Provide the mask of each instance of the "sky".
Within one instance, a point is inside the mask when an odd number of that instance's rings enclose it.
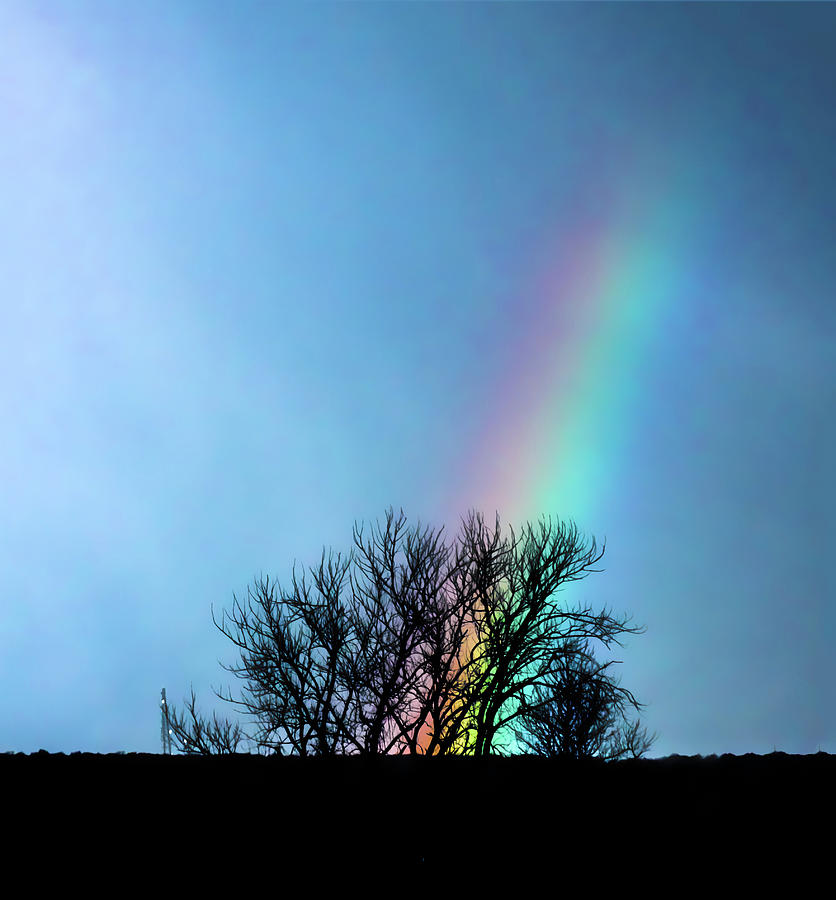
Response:
[[[836,401],[836,119],[831,112],[836,75],[836,7],[830,4],[277,4],[258,2],[7,2],[0,9],[0,492],[0,751],[160,751],[160,688],[177,704],[193,686],[203,708],[214,709],[212,687],[238,687],[219,665],[236,657],[211,620],[262,573],[286,580],[293,562],[314,563],[325,546],[348,550],[353,522],[379,519],[389,506],[451,531],[470,508],[515,525],[550,513],[607,542],[602,572],[566,589],[566,600],[627,612],[647,628],[619,650],[621,682],[647,704],[642,720],[659,735],[651,755],[836,751],[834,524]]]

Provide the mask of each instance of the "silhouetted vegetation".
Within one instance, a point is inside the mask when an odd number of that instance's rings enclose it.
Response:
[[[612,649],[624,635],[641,632],[625,615],[565,603],[562,588],[593,573],[605,550],[584,537],[574,524],[547,519],[503,532],[498,517],[492,527],[476,512],[466,517],[456,538],[447,541],[442,530],[408,524],[405,515],[389,509],[384,520],[368,529],[355,524],[352,551],[346,555],[324,550],[319,565],[300,572],[295,565],[288,586],[262,576],[214,623],[238,650],[239,660],[225,668],[245,683],[239,698],[219,693],[253,722],[247,734],[221,718],[204,719],[196,710],[193,692],[185,713],[171,710],[171,733],[182,752],[203,754],[234,753],[245,740],[261,753],[320,757],[361,754],[488,756],[521,752],[613,759],[644,754],[653,740],[625,711],[639,711],[637,699],[608,673],[613,661],[597,663],[592,648]]]
[[[236,722],[230,722],[214,713],[211,719],[206,718],[197,711],[195,694],[193,688],[190,697],[186,703],[184,712],[180,713],[173,706],[168,713],[168,724],[172,735],[183,752],[191,754],[229,754],[237,752],[244,740],[240,725]]]
[[[587,640],[562,647],[554,654],[541,682],[534,687],[530,697],[526,697],[521,705],[516,734],[518,745],[535,754],[550,757],[570,757],[579,759],[597,757],[610,761],[643,756],[650,748],[655,738],[636,720],[629,717],[630,710],[638,712],[642,706],[630,691],[622,687],[617,679],[608,671],[615,661],[600,662],[595,658]]]

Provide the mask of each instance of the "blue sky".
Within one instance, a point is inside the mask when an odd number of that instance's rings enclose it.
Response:
[[[355,4],[10,2],[0,11],[0,270],[2,274],[0,500],[0,750],[158,750],[160,687],[177,702],[192,684],[207,707],[231,652],[209,619],[262,572],[285,577],[293,560],[314,561],[324,545],[347,548],[353,523],[401,505],[413,519],[455,525],[451,499],[493,512],[500,486],[467,478],[478,460],[514,464],[484,440],[487,425],[503,431],[496,396],[510,398],[528,346],[519,322],[537,331],[537,275],[584,219],[606,221],[607,185],[618,182],[633,199],[658,194],[662,226],[636,216],[635,238],[667,248],[669,222],[679,266],[665,289],[664,317],[633,366],[635,398],[615,420],[605,402],[590,409],[590,431],[619,438],[605,459],[616,486],[584,507],[583,528],[607,538],[607,569],[578,588],[580,597],[631,611],[649,629],[623,651],[623,683],[649,704],[645,721],[660,735],[654,753],[836,752],[836,711],[831,670],[834,404],[836,132],[832,111],[836,11],[828,4]],[[528,499],[513,514],[579,515],[580,509],[539,508]],[[684,196],[691,196],[700,224],[681,228]]]

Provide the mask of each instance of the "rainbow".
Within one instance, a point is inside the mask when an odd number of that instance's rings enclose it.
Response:
[[[680,173],[640,178],[626,170],[609,190],[595,189],[604,198],[592,212],[581,209],[546,242],[545,260],[519,304],[521,315],[517,333],[505,341],[510,358],[491,390],[489,413],[475,441],[481,452],[463,462],[446,520],[455,523],[468,508],[481,509],[489,519],[497,509],[505,522],[516,523],[547,513],[574,520],[594,531],[616,485],[636,427],[636,411],[652,383],[651,353],[664,340],[678,302],[687,302],[699,277],[694,257],[699,189],[690,177],[699,170],[682,162]]]
[[[696,220],[699,190],[692,178],[700,170],[681,161],[678,173],[639,177],[627,167],[606,189],[596,184],[594,194],[602,200],[590,211],[577,204],[576,214],[547,241],[545,259],[521,303],[518,331],[505,342],[511,360],[491,389],[489,414],[476,441],[481,453],[466,460],[457,480],[464,487],[457,492],[446,520],[455,523],[468,508],[482,510],[489,522],[498,509],[504,524],[517,525],[545,514],[575,520],[583,530],[598,531],[620,485],[640,418],[637,413],[653,382],[652,353],[668,336],[678,304],[689,302],[701,280],[696,255],[701,242]]]

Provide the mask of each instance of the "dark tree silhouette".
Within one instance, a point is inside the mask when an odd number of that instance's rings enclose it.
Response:
[[[358,686],[343,676],[353,641],[352,624],[342,599],[350,562],[337,555],[323,553],[319,567],[298,578],[294,567],[290,589],[284,592],[277,583],[262,577],[249,589],[246,603],[234,598],[232,611],[213,623],[240,650],[240,661],[223,667],[245,681],[240,701],[229,694],[219,695],[255,719],[256,726],[251,738],[260,751],[325,756],[350,750],[349,725]]]
[[[463,633],[454,623],[464,621],[464,600],[452,588],[451,577],[458,567],[455,549],[444,544],[441,530],[407,526],[406,516],[389,511],[382,526],[376,523],[367,534],[360,525],[354,528],[354,549],[348,557],[324,551],[319,565],[300,575],[295,566],[288,590],[262,576],[248,590],[246,602],[234,597],[232,610],[212,622],[239,649],[239,661],[223,667],[245,682],[239,700],[228,691],[220,695],[256,722],[250,738],[259,751],[324,756],[340,753],[417,753],[426,719],[445,723],[449,689],[445,675],[457,669]],[[175,729],[174,736],[184,750],[202,744]]]
[[[584,606],[567,607],[558,594],[564,586],[595,571],[604,551],[583,537],[574,524],[547,519],[504,535],[498,521],[490,528],[479,513],[470,513],[455,540],[445,541],[442,529],[408,525],[405,515],[389,509],[383,522],[366,529],[355,524],[353,550],[346,556],[324,550],[319,565],[300,574],[294,565],[289,588],[260,576],[243,602],[234,597],[232,611],[212,621],[239,651],[239,661],[224,667],[244,682],[239,700],[228,692],[217,694],[254,720],[255,726],[246,736],[260,752],[300,755],[369,754],[487,754],[508,752],[513,743],[541,753],[546,747],[536,715],[554,714],[555,684],[568,675],[560,666],[569,656],[577,663],[592,640],[609,649],[623,634],[639,632],[626,617]],[[209,724],[196,713],[193,693],[187,716],[172,712],[173,737],[185,752],[232,752],[245,737],[243,731],[216,717]],[[606,665],[581,689],[568,681],[563,701],[591,704],[596,689],[608,715],[617,717],[633,697],[604,676]],[[641,748],[641,734],[632,735],[633,746]]]
[[[640,712],[641,705],[630,691],[622,687],[608,669],[618,661],[599,662],[595,657],[588,641],[569,641],[553,654],[545,678],[523,702],[515,729],[518,744],[533,753],[550,757],[568,757],[579,759],[596,757],[611,760],[643,756],[651,747],[655,739],[637,720],[629,717],[629,711]]]
[[[597,612],[588,606],[566,606],[559,595],[563,586],[598,571],[595,567],[604,554],[593,539],[587,541],[574,524],[546,519],[503,537],[498,518],[491,528],[479,514],[472,514],[464,523],[462,545],[465,564],[462,589],[473,598],[472,617],[468,624],[472,646],[462,684],[464,719],[464,751],[479,755],[503,751],[514,733],[512,723],[530,706],[529,695],[552,685],[552,660],[557,649],[580,640],[596,640],[607,648],[619,643],[620,636],[642,630],[629,625],[629,618],[605,609]]]
[[[465,619],[466,599],[455,592],[454,585],[459,563],[455,550],[444,543],[442,531],[426,527],[408,528],[405,515],[388,512],[383,526],[373,525],[367,538],[361,526],[354,529],[355,556],[350,605],[357,649],[349,663],[346,682],[356,688],[356,747],[369,754],[417,751],[426,718],[442,723],[449,685],[462,642],[462,629],[454,626]]]
[[[186,701],[184,713],[178,713],[176,709],[170,708],[168,714],[168,726],[173,739],[184,753],[205,755],[214,754],[234,754],[245,740],[239,724],[231,722],[214,714],[211,720],[206,719],[196,710],[196,696],[192,688],[190,699]]]

